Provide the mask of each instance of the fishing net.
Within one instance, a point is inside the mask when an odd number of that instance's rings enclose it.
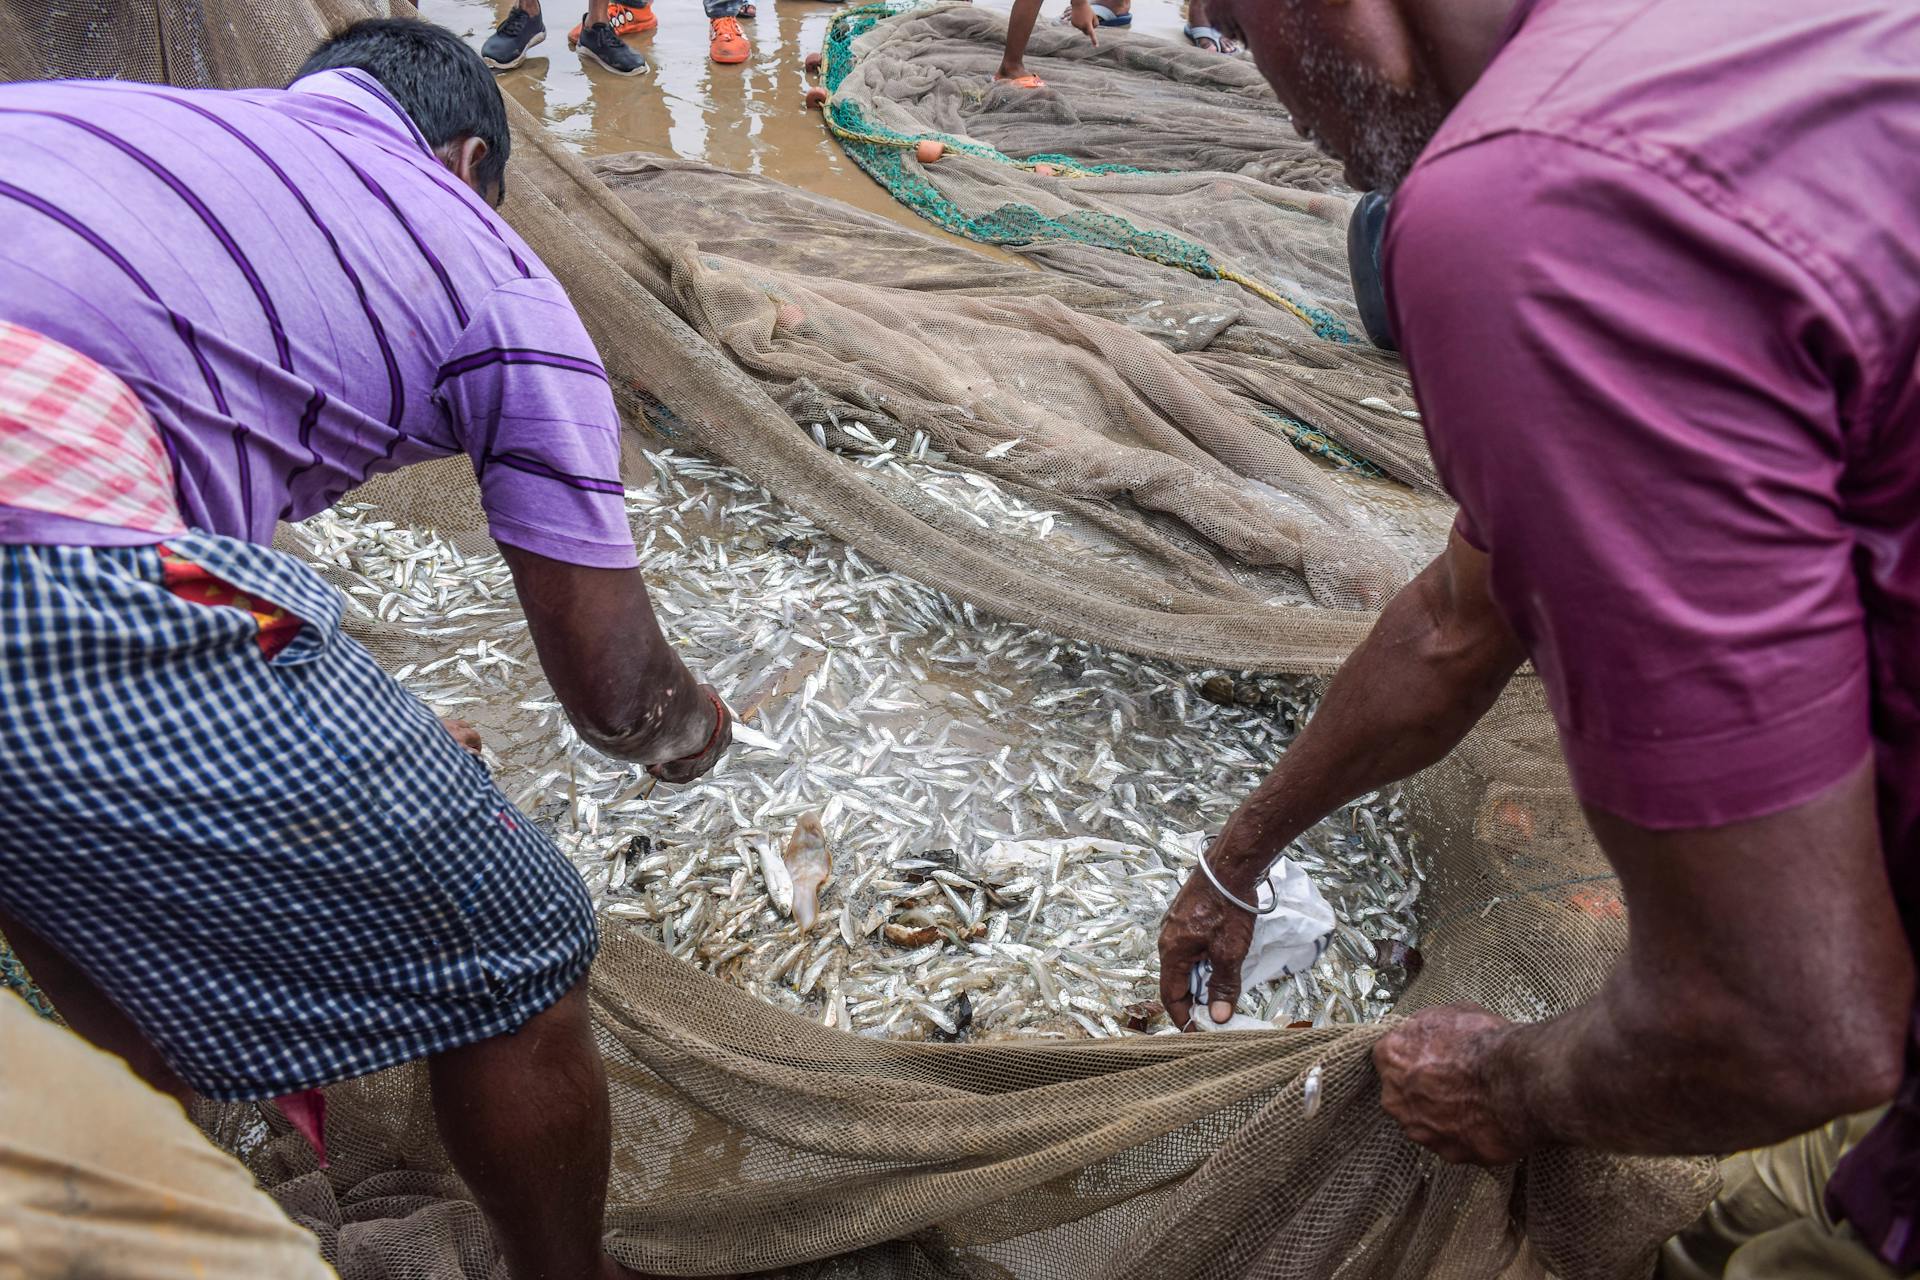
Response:
[[[1140,128],[1008,134],[936,81],[991,45],[993,22],[962,6],[845,29],[836,104],[859,104],[865,126],[918,136],[892,105],[908,78],[957,153],[931,167],[943,193],[973,222],[1006,168],[1047,225],[1108,225],[1112,244],[1003,237],[1048,270],[971,260],[828,203],[693,166],[625,159],[593,173],[517,111],[511,219],[567,286],[597,339],[629,421],[732,467],[850,547],[962,601],[1066,636],[1211,667],[1324,672],[1350,650],[1433,526],[1412,489],[1307,458],[1300,442],[1418,485],[1431,472],[1407,437],[1405,388],[1389,360],[1355,345],[1336,267],[1343,201],[1244,71],[1154,42],[1106,40],[1097,58],[1035,38],[1043,74],[1069,88],[1075,60],[1104,78],[1079,89],[1218,99],[1217,117],[1132,109],[1169,132],[1126,161],[1085,148],[1134,146]],[[681,1275],[753,1270],[828,1277],[1051,1277],[1626,1276],[1646,1273],[1657,1241],[1696,1215],[1711,1188],[1706,1164],[1549,1153],[1506,1171],[1447,1167],[1407,1142],[1381,1111],[1368,1056],[1378,1025],[1254,1035],[941,1044],[853,1036],[757,1001],[610,920],[592,994],[616,1115],[609,1247],[629,1265]],[[1474,998],[1514,1018],[1554,1014],[1589,996],[1626,943],[1617,887],[1579,821],[1535,686],[1522,681],[1460,751],[1407,789],[1424,889],[1423,967],[1400,1007]],[[280,1122],[247,1105],[207,1110],[203,1121],[322,1242],[346,1280],[500,1276],[485,1226],[436,1142],[423,1071],[409,1067],[330,1088],[329,1171]],[[1,2],[0,75],[117,74],[206,86],[278,83],[324,32],[364,12],[358,0],[299,0],[266,11],[221,0]],[[1092,529],[1068,547],[942,506],[890,459],[933,455]],[[470,484],[445,464],[383,480],[353,495],[386,521],[434,527],[480,546]],[[1042,144],[1079,155],[1069,178],[971,155],[961,127],[1006,156]],[[741,219],[705,217],[700,243],[656,233],[675,200],[742,210]],[[1177,235],[1206,249],[1174,269],[1139,253],[1140,236]],[[373,622],[364,635],[389,661],[408,652],[403,629]],[[1217,220],[1181,223],[1177,200],[1217,201]],[[869,54],[900,40],[897,69]]]
[[[1068,1278],[1646,1275],[1656,1241],[1693,1218],[1711,1186],[1710,1165],[1552,1152],[1505,1171],[1444,1166],[1407,1142],[1381,1110],[1368,1053],[1380,1026],[1224,1036],[1140,1036],[1106,1040],[937,1044],[850,1036],[774,1009],[610,922],[593,980],[596,1023],[611,1082],[617,1140],[608,1227],[615,1256],[645,1269],[692,1275],[731,1271],[886,1280],[956,1277]],[[1520,686],[1459,755],[1413,788],[1427,887],[1426,966],[1401,1000],[1404,1010],[1469,997],[1517,1018],[1557,1011],[1589,994],[1625,942],[1617,890],[1574,818],[1535,688]],[[487,1275],[486,1229],[435,1142],[424,1071],[409,1067],[330,1089],[332,1170],[317,1172],[304,1140],[238,1106],[209,1119],[214,1134],[237,1151],[296,1219],[312,1227],[348,1278]]]
[[[1388,402],[1406,408],[1397,364],[1366,346],[1348,283],[1346,227],[1354,198],[1339,185],[1339,167],[1295,134],[1252,63],[1185,46],[1105,31],[1097,47],[1075,30],[1044,22],[1034,31],[1026,61],[1047,87],[1027,90],[993,80],[1005,43],[1004,18],[966,3],[920,7],[880,2],[837,13],[825,41],[826,122],[852,159],[906,205],[957,235],[1007,248],[1054,271],[1123,290],[1137,301],[1175,299],[1222,322],[1193,355],[1208,372],[1268,411],[1302,421],[1409,484],[1438,489],[1419,433]],[[931,141],[941,148],[937,161],[922,160],[916,148]]]

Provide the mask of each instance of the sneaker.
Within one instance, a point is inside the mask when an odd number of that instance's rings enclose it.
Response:
[[[711,20],[711,58],[717,64],[737,64],[746,62],[750,55],[750,46],[740,27],[737,18],[724,17]]]
[[[583,32],[578,42],[570,41],[570,47],[576,47],[582,55],[598,63],[609,72],[623,76],[638,76],[648,72],[649,64],[621,40],[609,23],[604,22],[586,26],[583,19]]]
[[[616,3],[610,4],[608,21],[617,36],[624,38],[653,32],[659,24],[650,0],[645,4],[632,6]],[[583,22],[572,28],[568,35],[569,49],[577,48],[582,38],[584,18]]]
[[[493,35],[486,40],[481,49],[481,57],[488,66],[496,70],[508,70],[519,66],[525,59],[530,48],[542,42],[545,35],[543,19],[516,7],[507,16]]]

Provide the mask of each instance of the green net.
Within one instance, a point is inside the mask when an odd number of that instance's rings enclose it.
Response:
[[[1240,272],[1219,261],[1206,245],[1168,231],[1142,228],[1123,215],[1088,209],[1053,216],[1029,203],[1011,201],[983,211],[969,212],[934,185],[907,159],[922,142],[936,142],[957,153],[1032,174],[1069,180],[1090,176],[1154,176],[1153,170],[1127,164],[1088,161],[1060,152],[1043,152],[1016,158],[978,140],[939,131],[904,132],[873,120],[858,100],[832,96],[823,111],[828,125],[851,159],[902,202],[946,230],[976,241],[1003,246],[1021,246],[1050,241],[1063,241],[1126,254],[1188,272],[1206,280],[1232,280],[1297,314],[1319,338],[1345,343],[1358,341],[1351,329],[1328,309]],[[884,19],[911,11],[916,4],[883,0],[840,11],[830,24],[823,51],[823,77],[830,94],[836,94],[857,63],[856,41]]]

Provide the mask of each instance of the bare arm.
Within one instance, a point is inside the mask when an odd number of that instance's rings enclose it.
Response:
[[[1269,775],[1229,820],[1207,857],[1226,887],[1247,900],[1271,863],[1308,827],[1354,797],[1410,775],[1443,757],[1487,711],[1523,660],[1519,646],[1488,596],[1486,557],[1455,534],[1442,554],[1390,601],[1366,639],[1341,668],[1311,721]],[[1177,1027],[1187,1024],[1187,972],[1202,958],[1213,963],[1213,1017],[1224,1022],[1239,994],[1239,968],[1251,936],[1251,917],[1226,901],[1197,873],[1176,898],[1160,934],[1162,1000]]]
[[[1812,801],[1774,816],[1710,829],[1654,832],[1590,808],[1587,818],[1621,877],[1632,921],[1629,952],[1596,998],[1553,1021],[1515,1026],[1471,1006],[1430,1011],[1389,1035],[1375,1051],[1384,1081],[1383,1103],[1413,1138],[1454,1159],[1503,1164],[1546,1144],[1643,1153],[1716,1153],[1764,1145],[1886,1100],[1898,1085],[1914,985],[1911,954],[1886,878],[1875,812],[1872,766],[1867,763]]]
[[[727,728],[717,725],[714,705],[659,630],[640,570],[584,568],[502,544],[544,671],[575,728],[585,740],[606,753],[648,765],[670,781],[683,781],[704,771],[726,746]],[[700,752],[693,773],[670,766]]]

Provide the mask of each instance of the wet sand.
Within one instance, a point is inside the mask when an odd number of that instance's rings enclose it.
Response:
[[[741,24],[754,47],[746,64],[720,67],[708,58],[708,24],[696,0],[656,0],[659,28],[628,42],[654,66],[649,76],[615,77],[566,48],[566,33],[584,11],[582,0],[554,0],[544,9],[548,35],[520,68],[500,74],[501,87],[576,150],[588,156],[641,150],[706,161],[726,169],[761,174],[892,217],[930,233],[935,230],[855,167],[827,132],[818,113],[804,108],[804,54],[820,49],[835,5],[796,0],[758,0],[758,20]],[[504,0],[417,0],[422,14],[479,45],[508,10]],[[1141,0],[1133,29],[1165,37],[1179,36],[1182,10],[1171,0]],[[1050,0],[1041,22],[1054,21],[1065,8],[1065,0]],[[1005,13],[1012,0],[978,0],[985,7]]]

